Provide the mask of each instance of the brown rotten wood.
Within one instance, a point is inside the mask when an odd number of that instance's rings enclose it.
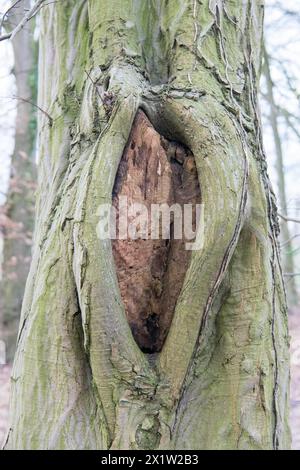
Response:
[[[171,142],[160,135],[143,112],[138,110],[126,148],[120,163],[113,191],[113,202],[118,214],[119,197],[126,197],[129,207],[132,203],[141,204],[147,209],[149,217],[146,236],[140,236],[135,240],[129,239],[123,240],[117,239],[113,241],[113,250],[121,294],[127,316],[133,335],[141,349],[145,352],[152,353],[160,351],[170,327],[176,305],[190,261],[191,251],[185,249],[185,244],[194,240],[187,240],[183,232],[183,239],[174,239],[174,224],[179,224],[179,220],[174,220],[174,212],[160,231],[160,239],[156,240],[151,239],[151,209],[153,204],[166,204],[169,209],[176,203],[184,215],[184,204],[193,204],[194,214],[194,229],[195,231],[196,204],[200,204],[200,190],[195,160],[191,152],[178,142]],[[165,220],[160,220],[161,226]]]

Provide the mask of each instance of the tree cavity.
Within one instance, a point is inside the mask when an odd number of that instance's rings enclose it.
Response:
[[[191,251],[186,249],[187,239],[183,230],[182,239],[177,239],[174,227],[178,222],[177,213],[170,211],[170,217],[159,219],[159,237],[153,240],[153,220],[134,240],[130,236],[125,239],[116,238],[112,242],[113,252],[121,296],[129,324],[136,342],[144,353],[155,353],[161,350],[171,324],[176,305],[190,260]],[[134,122],[131,133],[118,168],[113,191],[113,205],[119,222],[121,217],[121,198],[127,201],[128,223],[134,218],[129,209],[133,203],[137,208],[140,203],[148,209],[149,218],[154,206],[165,204],[169,208],[175,204],[184,214],[184,204],[190,204],[194,231],[196,227],[196,204],[200,204],[200,190],[195,160],[191,151],[178,142],[168,140],[157,132],[145,114],[139,109]]]

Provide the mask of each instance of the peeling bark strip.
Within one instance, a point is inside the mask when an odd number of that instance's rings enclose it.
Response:
[[[113,191],[113,204],[118,209],[119,196],[126,196],[128,207],[133,203],[141,203],[147,208],[149,216],[148,239],[113,240],[113,250],[121,294],[128,320],[135,339],[143,352],[152,353],[160,351],[171,324],[176,304],[190,260],[191,252],[185,249],[186,238],[184,231],[182,239],[174,239],[174,213],[171,214],[170,227],[162,226],[160,230],[170,234],[170,239],[163,238],[161,232],[159,240],[151,240],[151,222],[150,217],[152,204],[166,204],[169,209],[176,203],[184,215],[184,204],[192,204],[194,215],[193,219],[195,231],[196,204],[200,204],[200,190],[195,160],[191,152],[182,145],[163,138],[155,129],[142,111],[138,111],[125,152],[120,163]]]

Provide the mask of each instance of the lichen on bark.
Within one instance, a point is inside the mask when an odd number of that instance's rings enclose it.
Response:
[[[277,242],[277,219],[274,198],[268,179],[262,144],[257,95],[261,49],[263,6],[260,0],[240,2],[156,0],[150,1],[112,0],[108,2],[70,0],[47,5],[41,13],[39,102],[53,118],[52,127],[42,114],[39,123],[39,200],[33,259],[23,306],[18,348],[13,371],[12,420],[6,449],[49,449],[283,449],[289,446],[288,415],[288,342],[285,298]],[[143,111],[157,132],[170,141],[177,141],[194,154],[205,211],[203,249],[192,253],[167,338],[160,353],[150,360],[136,344],[128,323],[121,297],[111,243],[97,238],[97,209],[102,202],[110,202],[119,165],[138,111]]]

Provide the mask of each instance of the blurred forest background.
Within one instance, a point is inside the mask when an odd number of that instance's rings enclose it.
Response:
[[[14,354],[18,324],[26,279],[30,265],[31,249],[34,227],[34,215],[37,160],[36,162],[36,121],[39,110],[37,103],[38,17],[34,17],[11,41],[0,41],[0,442],[3,438],[7,423],[10,368]],[[300,2],[293,0],[266,0],[264,52],[261,85],[261,109],[264,132],[265,148],[269,165],[269,171],[278,203],[281,228],[280,242],[288,302],[291,342],[291,423],[293,438],[293,449],[300,449],[300,227],[300,33]],[[30,9],[31,0],[0,0],[0,36],[11,30]]]

